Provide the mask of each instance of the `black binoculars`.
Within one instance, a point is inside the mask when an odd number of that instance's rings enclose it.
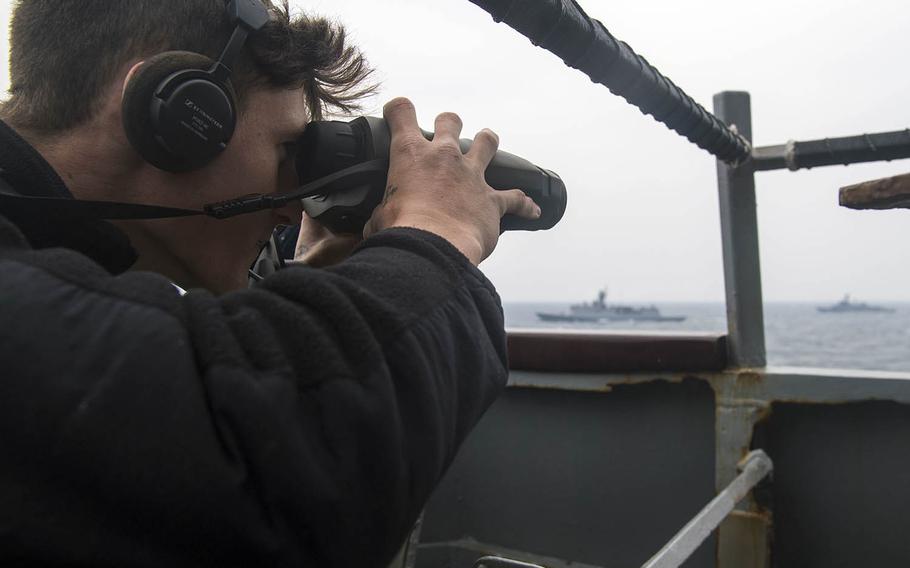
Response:
[[[385,120],[374,117],[360,117],[349,122],[321,121],[310,123],[305,129],[298,141],[296,165],[301,185],[303,207],[307,214],[334,232],[360,233],[377,205],[381,202],[385,191],[389,164],[390,133]],[[508,215],[502,219],[501,230],[540,230],[552,228],[563,217],[567,200],[565,187],[559,176],[515,155],[498,151],[485,172],[486,183],[496,190],[521,189],[542,209],[539,219],[530,220]],[[468,152],[472,140],[462,139],[460,145],[463,152]],[[423,132],[429,140],[433,133]]]
[[[335,121],[317,121],[306,126],[298,141],[296,165],[300,186],[295,190],[280,194],[254,195],[206,205],[204,214],[221,219],[264,209],[280,207],[300,199],[307,214],[335,233],[359,233],[383,198],[388,175],[391,137],[387,124],[382,118],[360,117],[349,122]],[[557,174],[534,165],[526,159],[498,150],[485,172],[485,181],[495,190],[520,189],[540,207],[542,216],[532,221],[507,214],[502,220],[501,230],[542,230],[551,228],[564,216],[567,200],[565,185]],[[468,152],[472,140],[461,139],[460,144],[462,152]],[[429,140],[433,133],[423,132]]]

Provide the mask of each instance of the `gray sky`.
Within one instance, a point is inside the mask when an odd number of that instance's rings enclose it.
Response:
[[[368,101],[367,110],[378,114],[384,101],[401,94],[414,100],[422,126],[429,129],[439,111],[456,111],[464,120],[466,137],[487,126],[501,136],[501,147],[562,175],[569,192],[569,211],[554,231],[505,234],[495,254],[481,266],[507,301],[587,299],[605,284],[616,301],[723,300],[723,282],[714,158],[563,63],[465,0],[292,0],[292,6],[343,22],[376,69],[384,86],[378,98]],[[910,126],[910,74],[906,73],[910,43],[910,5],[904,0],[766,0],[760,3],[723,0],[578,0],[582,7],[710,110],[712,94],[724,90],[748,90],[752,95],[754,137],[756,145],[902,129]],[[910,211],[854,212],[836,206],[839,186],[910,171],[910,159],[888,163],[757,174],[764,292],[767,300],[835,301],[846,291],[863,300],[910,300]]]

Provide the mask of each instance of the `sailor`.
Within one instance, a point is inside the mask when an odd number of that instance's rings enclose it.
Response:
[[[485,129],[465,156],[457,148],[462,123],[453,113],[438,116],[432,143],[421,136],[412,102],[398,97],[383,108],[393,136],[388,190],[352,255],[330,268],[290,267],[245,290],[247,269],[276,224],[299,222],[300,207],[254,213],[224,221],[200,217],[109,222],[74,214],[58,200],[116,201],[192,209],[240,195],[293,189],[296,180],[292,144],[306,123],[326,110],[350,111],[364,92],[369,70],[340,27],[253,0],[135,0],[130,2],[19,0],[11,24],[11,93],[0,114],[0,356],[0,562],[10,566],[305,566],[367,568],[388,563],[466,435],[505,384],[507,369],[502,313],[497,292],[476,266],[494,250],[505,212],[533,219],[540,211],[519,192],[493,192],[482,176],[497,147],[497,136]],[[198,144],[188,130],[203,137],[234,129],[220,147]],[[329,248],[331,236],[306,223],[314,250]],[[183,130],[173,131],[178,102]]]

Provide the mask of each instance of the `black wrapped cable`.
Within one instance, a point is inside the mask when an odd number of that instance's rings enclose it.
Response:
[[[574,0],[470,0],[490,13],[496,22],[503,22],[530,39],[532,43],[557,55],[569,66],[585,73],[595,82],[603,85],[632,104],[724,162],[736,164],[746,161],[751,155],[750,144],[704,108],[636,53],[625,43],[614,38],[599,20],[591,19]]]
[[[792,171],[830,165],[848,165],[857,163],[910,158],[910,128],[905,130],[837,138],[830,138],[808,141],[791,141],[784,145],[758,147],[754,149],[753,156],[754,168],[759,171],[766,170],[788,169]]]
[[[897,159],[910,157],[910,128],[900,131],[863,135],[792,143],[793,152],[788,167],[792,170],[838,164],[847,165],[855,163]]]

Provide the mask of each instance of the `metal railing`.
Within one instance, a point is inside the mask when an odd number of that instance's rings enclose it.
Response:
[[[730,129],[638,54],[627,44],[615,38],[600,21],[590,18],[574,0],[540,0],[533,2],[522,0],[470,0],[490,13],[495,21],[505,23],[525,36],[533,43],[560,57],[568,66],[582,71],[593,81],[603,85],[641,110],[723,161],[729,163],[742,163],[751,157],[751,148],[747,139]]]
[[[898,131],[807,141],[790,141],[782,145],[759,147],[753,150],[753,162],[755,171],[786,169],[793,171],[822,166],[855,164],[864,162],[881,161],[910,158],[910,128]]]
[[[755,450],[746,456],[740,464],[741,474],[737,477],[723,490],[654,556],[641,568],[679,568],[733,510],[736,504],[744,498],[755,486],[773,471],[773,463],[762,450]]]

